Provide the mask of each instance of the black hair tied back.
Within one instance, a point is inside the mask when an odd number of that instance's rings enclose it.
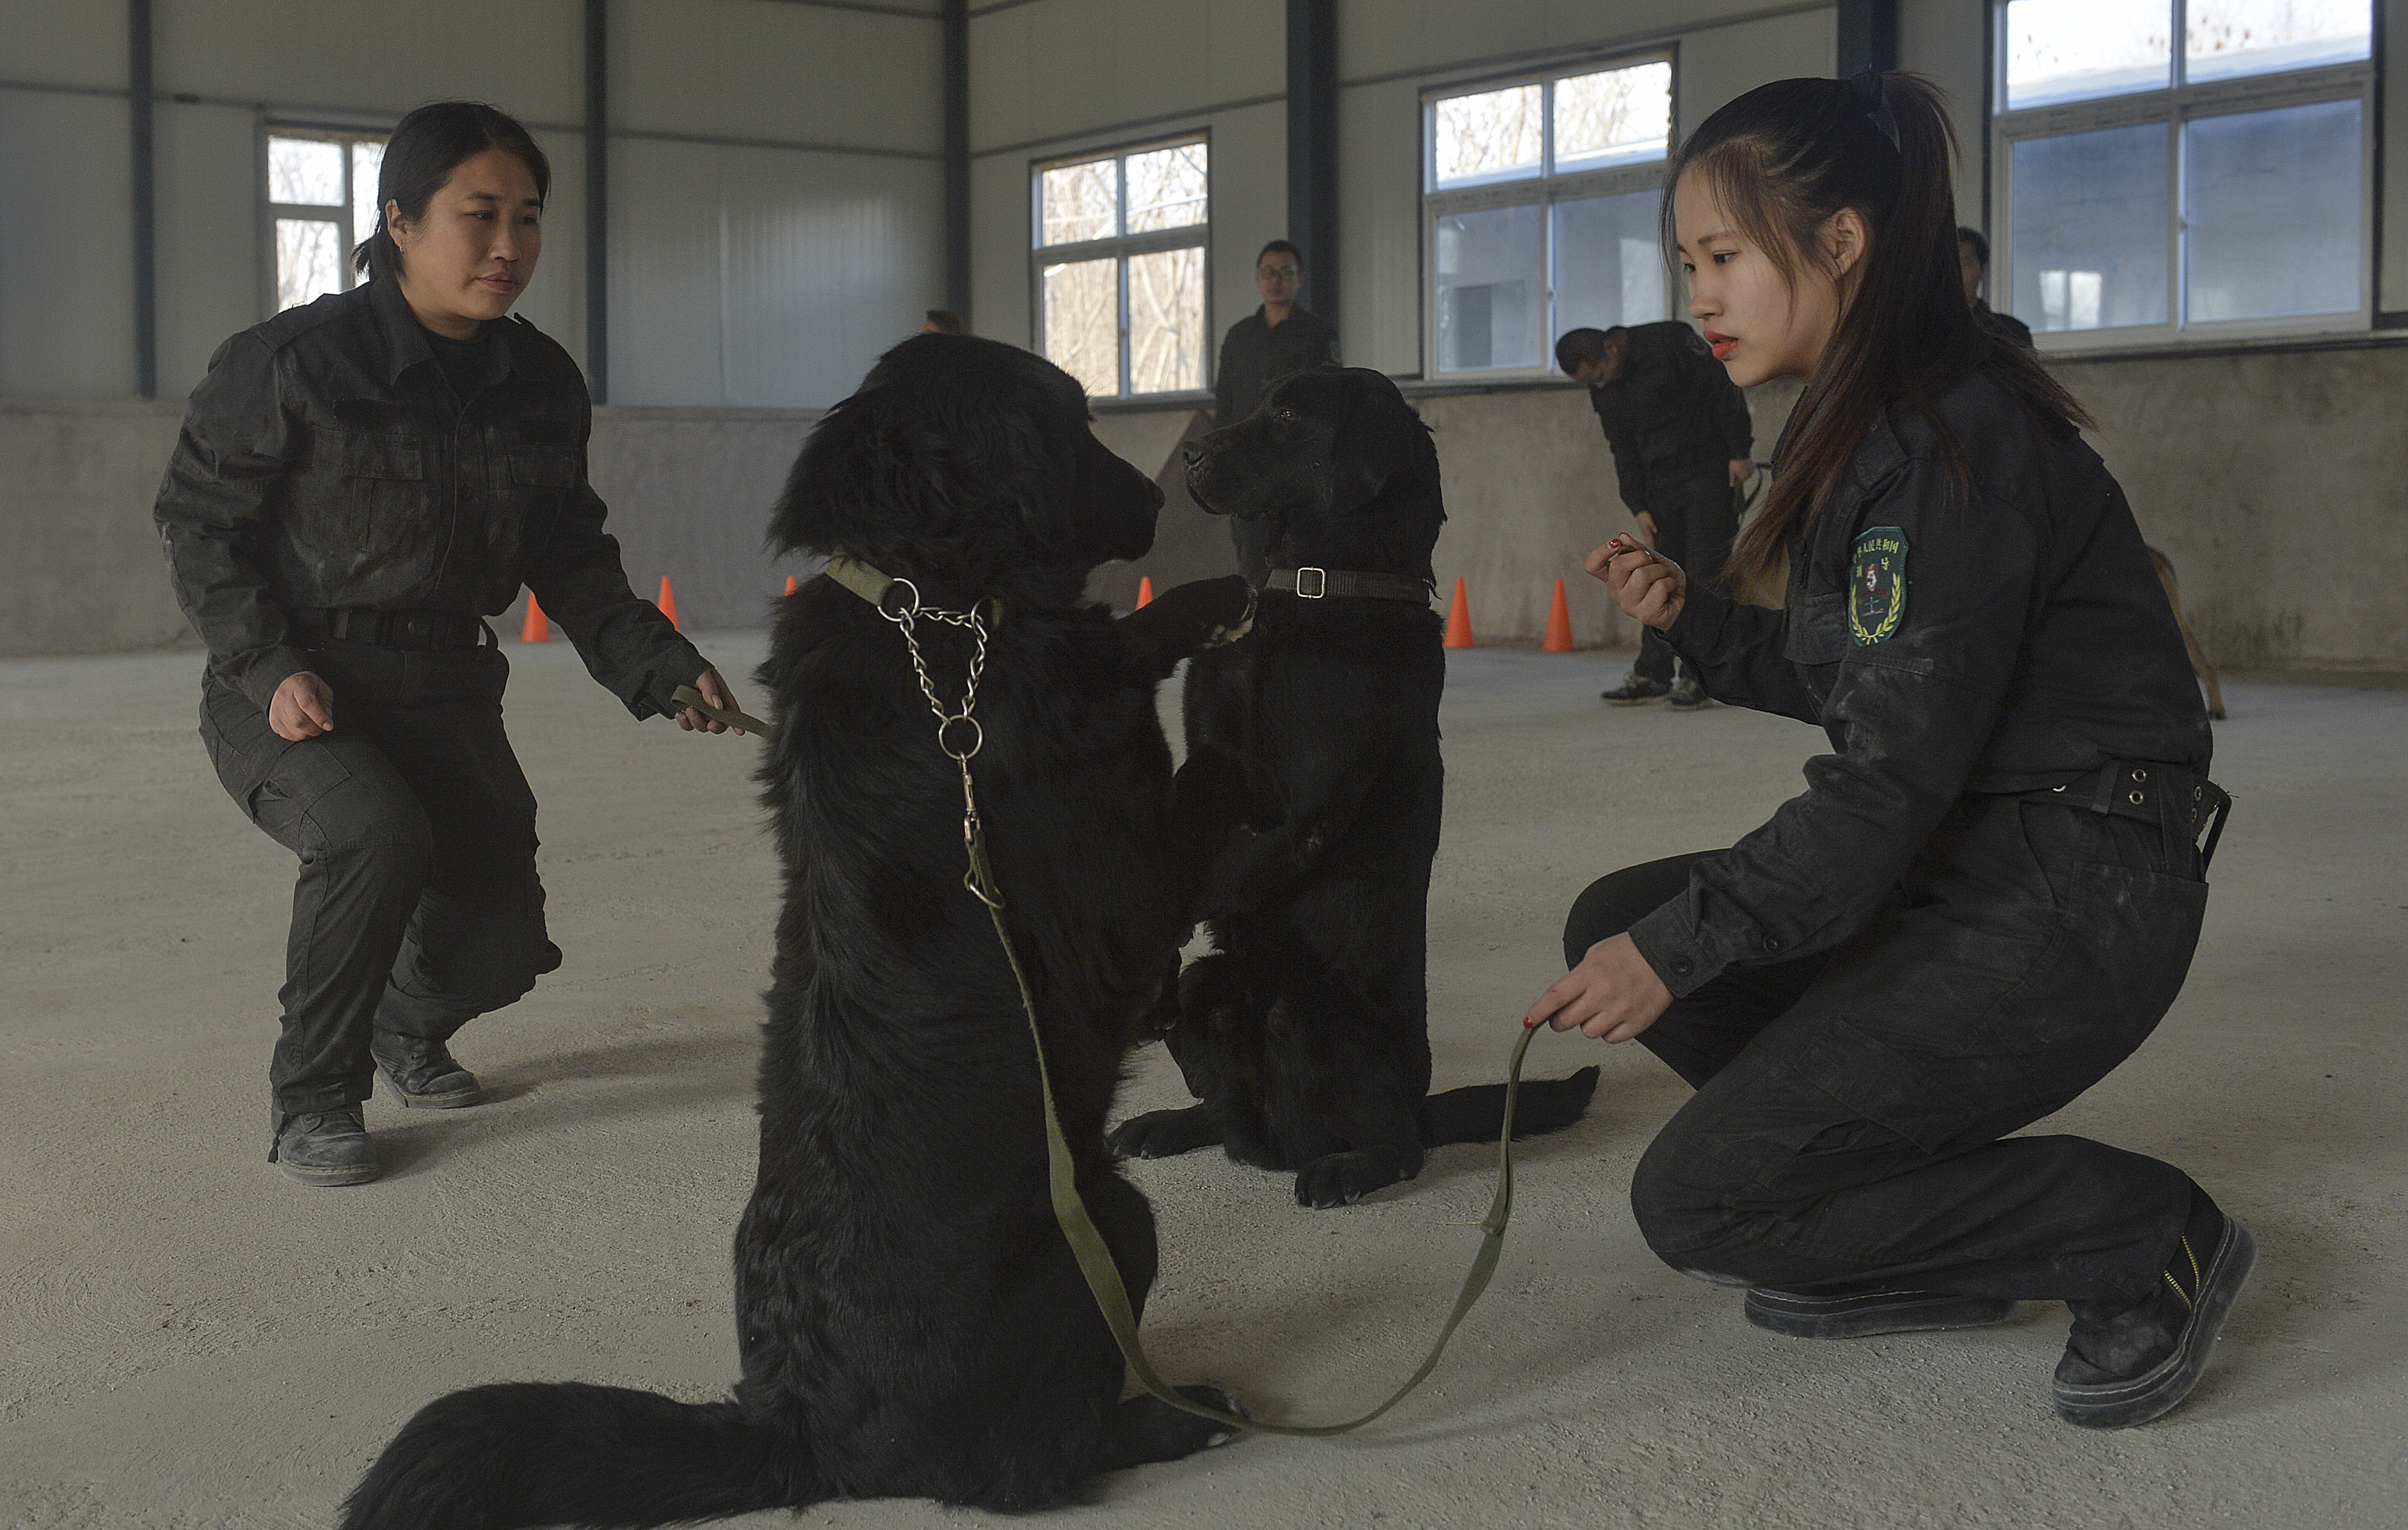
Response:
[[[462,163],[488,150],[500,150],[523,161],[536,183],[538,199],[548,202],[551,174],[548,159],[523,124],[498,108],[478,102],[446,101],[419,107],[404,117],[386,144],[378,177],[376,224],[352,250],[353,269],[372,279],[391,279],[400,268],[400,252],[386,226],[385,208],[397,203],[402,218],[412,221],[423,217],[429,203]]]
[[[1851,91],[1858,106],[1873,127],[1883,135],[1894,150],[1900,148],[1899,129],[1888,103],[1886,92],[1881,77],[1876,71],[1868,69],[1856,73],[1850,80]]]

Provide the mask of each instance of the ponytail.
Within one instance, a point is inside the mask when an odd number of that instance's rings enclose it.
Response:
[[[1734,547],[1728,573],[1738,588],[1760,587],[1783,563],[1794,537],[1807,529],[1864,437],[1892,406],[1902,403],[1929,417],[1961,470],[1961,451],[1936,412],[1937,399],[1971,370],[1983,369],[2010,393],[2043,432],[2065,436],[2089,422],[2079,404],[2026,352],[1991,336],[1977,322],[1960,283],[1952,174],[1958,145],[1940,91],[1917,75],[1865,71],[1847,81],[1802,78],[1761,85],[1717,110],[1688,137],[1669,170],[1668,189],[1684,175],[1698,175],[1718,207],[1794,287],[1809,263],[1822,264],[1822,228],[1843,207],[1856,210],[1870,230],[1870,250],[1853,292],[1778,449],[1774,483]],[[1672,198],[1666,195],[1664,217],[1670,247]]]

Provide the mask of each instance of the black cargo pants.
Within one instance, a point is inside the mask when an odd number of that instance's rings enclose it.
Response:
[[[2143,1043],[2179,993],[2197,942],[2207,893],[2195,846],[2156,825],[2028,798],[1981,796],[1953,810],[1886,904],[1846,943],[1821,956],[1737,969],[1677,1001],[1639,1039],[1698,1090],[1643,1154],[1631,1188],[1635,1218],[1652,1248],[1673,1267],[1721,1283],[1828,1293],[1877,1282],[1972,1296],[2132,1302],[2153,1291],[2186,1223],[2191,1181],[2177,1168],[2072,1136],[2007,1137],[2073,1100]],[[1680,893],[1696,854],[1630,867],[1597,881],[1574,903],[1564,937],[1568,964]]]
[[[547,936],[536,861],[535,800],[503,729],[501,704],[509,664],[496,648],[420,653],[330,640],[311,650],[312,666],[334,690],[335,732],[298,743],[280,738],[250,698],[215,680],[205,680],[199,729],[222,783],[255,824],[300,858],[281,1002],[283,1026],[268,1070],[276,1119],[361,1102],[372,1093],[371,1031],[445,1040],[473,1017],[516,1001],[561,960]]]
[[[1741,492],[1729,483],[1727,464],[1716,463],[1711,471],[1649,491],[1650,513],[1657,524],[1655,550],[1682,567],[1685,575],[1717,591],[1726,591],[1724,573],[1737,535]],[[1670,684],[1676,677],[1676,655],[1662,634],[1652,627],[1642,627],[1633,675],[1643,679]],[[1679,672],[1695,676],[1695,668],[1684,660],[1677,660]]]

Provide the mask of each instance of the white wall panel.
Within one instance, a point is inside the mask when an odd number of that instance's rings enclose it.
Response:
[[[1030,225],[1029,163],[1024,154],[1002,154],[973,159],[971,166],[972,282],[970,325],[975,334],[1025,347],[1032,343],[1032,316],[1029,274]]]
[[[1421,236],[1419,149],[1421,126],[1418,86],[1408,79],[1343,90],[1339,116],[1340,142],[1340,193],[1343,308],[1340,315],[1343,354],[1348,363],[1398,374],[1420,372]]]
[[[1679,42],[1675,134],[1685,135],[1725,104],[1758,85],[1780,79],[1806,76],[1830,77],[1836,69],[1836,9],[1817,9],[1735,24],[1707,27],[1683,34]]]
[[[623,0],[611,8],[612,125],[617,130],[680,133],[938,152],[941,150],[940,29],[934,20],[792,4],[782,0]]]
[[[251,107],[162,104],[156,107],[157,279],[159,323],[159,393],[162,398],[182,398],[198,383],[221,343],[262,319],[259,117]]]
[[[487,101],[531,122],[572,123],[582,118],[582,19],[579,0],[512,0],[501,7],[474,0],[414,0],[405,5],[332,3],[328,0],[165,0],[155,6],[155,72],[160,90],[293,107],[312,106],[394,116],[428,101],[464,97]]]
[[[127,7],[121,3],[34,3],[30,0],[10,0],[0,7],[0,80],[119,90],[125,88],[128,55]]]
[[[1460,0],[1341,0],[1339,32],[1341,79],[1354,81],[1402,71],[1467,71],[1487,66],[1512,69],[1513,63],[1488,64],[1523,51],[1579,49],[1630,40],[1654,40],[1766,10],[1764,0],[1625,0],[1608,7],[1592,0],[1489,0],[1476,5]]]
[[[1019,144],[1282,93],[1285,85],[1283,0],[1038,0],[991,16],[971,18],[973,150]]]
[[[1946,93],[1963,156],[1955,186],[1959,222],[1979,227],[1985,222],[1982,169],[1987,149],[1983,129],[1984,62],[1984,10],[1956,0],[1899,0],[1899,66],[1928,77]]]
[[[2408,309],[2408,0],[2383,0],[2381,77],[2383,140],[2377,162],[2385,179],[2378,191],[2382,229],[2376,304],[2378,310],[2395,313]]]
[[[1217,114],[1211,120],[1211,265],[1213,348],[1216,358],[1219,336],[1237,321],[1253,313],[1261,302],[1252,276],[1256,253],[1269,240],[1288,236],[1285,164],[1286,123],[1283,102]]]
[[[940,169],[930,162],[632,140],[614,143],[616,188],[611,228],[611,390],[613,402],[627,405],[706,404],[786,408],[824,407],[850,393],[876,356],[918,327],[924,309],[942,300]]]
[[[130,139],[127,101],[105,96],[0,90],[0,395],[25,398],[92,398],[130,395],[135,390]]]

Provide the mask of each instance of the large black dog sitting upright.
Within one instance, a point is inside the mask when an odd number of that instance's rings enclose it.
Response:
[[[982,903],[964,888],[963,791],[895,626],[863,597],[824,577],[785,601],[760,678],[774,697],[767,790],[785,879],[761,1074],[759,1177],[736,1240],[736,1302],[743,1373],[731,1400],[696,1406],[626,1388],[529,1383],[480,1387],[435,1401],[405,1427],[351,1499],[348,1530],[491,1530],[523,1524],[645,1525],[846,1496],[911,1495],[1009,1510],[1053,1504],[1099,1470],[1192,1452],[1227,1432],[1147,1397],[1121,1401],[1125,1366],[1050,1210],[1039,1081],[1019,995]],[[1152,1213],[1114,1166],[1101,1133],[1121,1069],[1183,939],[1205,864],[1263,791],[1226,751],[1196,751],[1175,778],[1154,693],[1182,657],[1242,629],[1253,597],[1236,577],[1180,588],[1126,620],[1081,600],[1092,566],[1150,546],[1160,491],[1094,440],[1079,384],[1026,351],[968,337],[923,336],[896,348],[810,436],[774,518],[781,547],[836,552],[913,582],[926,608],[993,614],[978,705],[977,793],[1011,936],[1027,966],[1080,1190],[1139,1303],[1156,1272]],[[916,627],[939,696],[955,702],[972,658],[969,634],[923,619]]]
[[[1433,548],[1445,516],[1430,433],[1391,381],[1376,371],[1331,368],[1298,374],[1274,386],[1256,414],[1188,446],[1188,487],[1207,511],[1272,522],[1270,582],[1248,636],[1190,663],[1184,695],[1189,750],[1234,749],[1259,760],[1281,782],[1288,809],[1279,828],[1232,841],[1211,871],[1202,906],[1217,950],[1186,968],[1168,1043],[1199,1105],[1136,1117],[1112,1134],[1121,1152],[1153,1158],[1220,1142],[1237,1161],[1296,1173],[1297,1200],[1311,1207],[1338,1206],[1420,1172],[1426,1147],[1497,1136],[1502,1123],[1503,1086],[1475,1086],[1427,1096],[1432,1065],[1426,1030],[1426,922],[1430,867],[1440,840],[1443,775],[1437,717],[1446,672],[1439,620],[1429,608]],[[1598,1076],[1591,1066],[1566,1080],[1524,1086],[1516,1133],[1555,1130],[1580,1118]]]

